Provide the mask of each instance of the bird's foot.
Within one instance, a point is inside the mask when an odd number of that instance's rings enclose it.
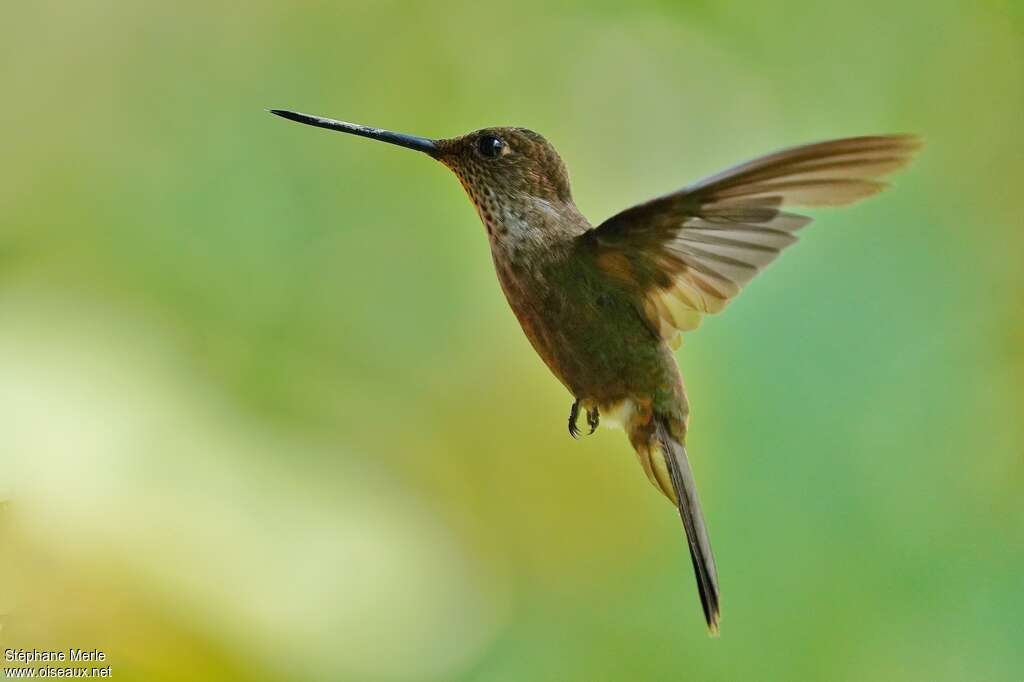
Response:
[[[579,438],[580,432],[577,426],[581,404],[580,400],[576,399],[571,407],[568,422],[568,429],[571,436],[575,439]],[[587,435],[593,434],[599,425],[600,419],[598,408],[595,406],[586,409],[586,417],[589,428]]]
[[[580,433],[577,424],[579,413],[580,402],[577,398],[571,406],[568,422],[568,431],[572,438],[578,439]]]

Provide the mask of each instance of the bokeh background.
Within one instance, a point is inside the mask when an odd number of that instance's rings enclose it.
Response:
[[[0,645],[27,648],[98,647],[121,680],[442,680],[1012,680],[1024,675],[1024,274],[1020,188],[1024,178],[1024,5],[1010,0],[828,3],[515,2],[137,2],[36,0],[0,10],[0,551]],[[570,398],[532,353],[495,282],[484,232],[455,179],[442,167],[407,151],[288,123],[263,112],[274,105],[435,137],[490,125],[516,124],[544,132],[572,170],[577,204],[593,220],[778,146],[853,134],[916,131],[928,145],[891,191],[864,204],[825,215],[722,315],[709,320],[678,352],[694,405],[690,446],[720,566],[724,615],[720,640],[706,637],[678,518],[646,482],[622,434],[606,431],[576,443],[564,431]]]

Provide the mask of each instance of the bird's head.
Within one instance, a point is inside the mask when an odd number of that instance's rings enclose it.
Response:
[[[551,203],[572,201],[567,171],[559,155],[542,135],[524,128],[499,127],[478,130],[456,138],[437,141],[438,152],[436,157],[456,174],[470,196],[478,206],[484,201],[514,201],[524,198],[535,198]]]

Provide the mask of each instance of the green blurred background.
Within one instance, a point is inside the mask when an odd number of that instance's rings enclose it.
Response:
[[[99,647],[119,679],[432,681],[437,680],[1011,680],[1024,675],[1024,409],[1024,231],[1018,199],[1024,175],[1024,8],[1016,0],[820,3],[547,3],[125,2],[36,0],[0,10],[0,500],[0,645],[30,648]],[[826,214],[724,314],[708,321],[678,352],[693,404],[690,446],[720,566],[724,608],[721,639],[706,637],[678,518],[646,481],[624,437],[611,431],[574,443],[564,431],[570,398],[534,355],[495,283],[483,229],[451,173],[418,154],[285,122],[262,111],[275,105],[426,135],[449,136],[489,125],[516,124],[540,130],[557,146],[572,171],[577,204],[592,220],[777,147],[837,136],[903,131],[923,134],[928,146],[890,192],[856,207]]]

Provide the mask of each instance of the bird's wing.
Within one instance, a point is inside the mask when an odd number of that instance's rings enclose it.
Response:
[[[678,332],[696,329],[705,313],[718,313],[763,268],[798,238],[793,234],[812,220],[782,209],[795,205],[811,207],[844,205],[875,194],[888,186],[877,179],[905,165],[920,142],[914,137],[898,135],[840,139],[786,149],[737,166],[680,190],[622,211],[580,237],[600,271],[643,296],[643,312],[653,329],[669,342],[678,341]]]

